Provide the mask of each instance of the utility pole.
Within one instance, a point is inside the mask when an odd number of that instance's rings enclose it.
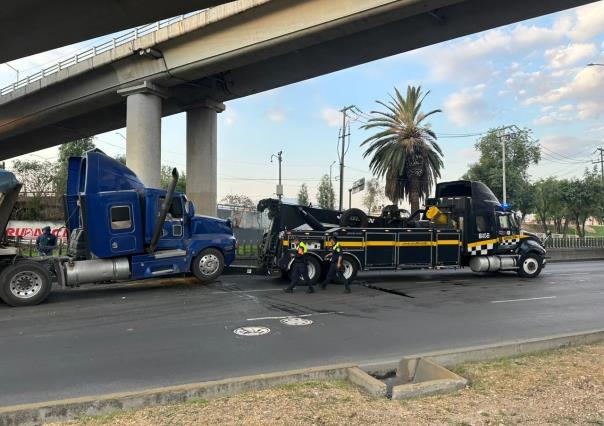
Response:
[[[276,195],[278,196],[279,200],[281,200],[283,195],[282,176],[282,151],[280,151],[275,155],[276,154],[271,155],[271,163],[274,157],[278,158],[279,172],[278,184],[277,186]]]
[[[598,161],[593,162],[593,164],[595,164],[600,163],[601,169],[601,180],[604,184],[604,148],[600,147],[595,150],[600,152],[600,160]]]
[[[341,136],[342,146],[341,145],[340,166],[340,179],[339,202],[339,211],[343,211],[344,177],[344,162],[346,143],[346,136],[350,136],[346,134],[346,129],[347,111],[356,108],[353,104],[340,110],[343,115],[343,120]]]
[[[511,129],[516,130],[515,126],[507,126],[499,129],[498,133],[497,138],[502,144],[502,174],[503,196],[503,204],[507,204],[507,199],[506,176],[506,142],[508,142],[511,137],[516,135],[517,133],[516,131],[509,133],[505,132]]]
[[[352,188],[351,188],[347,191],[349,191],[349,210],[351,207],[351,200]]]
[[[503,204],[507,204],[506,180],[506,140],[506,136],[504,136],[502,140],[502,166],[503,188]]]

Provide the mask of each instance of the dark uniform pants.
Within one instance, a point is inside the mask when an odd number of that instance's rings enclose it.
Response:
[[[349,283],[347,279],[343,275],[342,271],[338,270],[336,262],[331,262],[329,269],[324,282],[323,282],[322,286],[325,287],[332,281],[337,277],[338,281],[344,284],[346,289],[350,289]]]
[[[294,262],[292,266],[292,271],[291,278],[292,280],[289,288],[292,289],[301,282],[302,277],[309,287],[312,287],[308,274],[308,270],[306,262]]]

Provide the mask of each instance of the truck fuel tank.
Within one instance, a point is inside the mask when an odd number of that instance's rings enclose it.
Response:
[[[126,257],[111,259],[99,259],[75,261],[65,263],[62,265],[65,272],[65,285],[70,286],[76,286],[85,283],[91,283],[103,281],[107,281],[124,280],[130,278],[130,264]]]
[[[469,265],[473,272],[492,272],[504,270],[513,270],[517,269],[517,256],[500,256],[494,255],[492,256],[475,256],[470,259]]]

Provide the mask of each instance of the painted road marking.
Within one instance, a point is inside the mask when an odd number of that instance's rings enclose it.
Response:
[[[279,321],[283,324],[293,326],[305,326],[310,325],[314,322],[312,320],[298,317],[292,317],[288,318],[282,319]]]
[[[280,320],[290,318],[298,318],[314,316],[329,315],[338,314],[342,314],[345,312],[323,312],[325,313],[305,314],[298,315],[278,316],[269,317],[249,318],[245,320],[247,321],[268,320]]]
[[[211,293],[213,294],[217,294],[238,293],[242,293],[259,292],[280,291],[282,291],[282,289],[258,289],[254,290],[232,290],[234,291],[229,290],[215,291]]]
[[[270,329],[268,327],[256,326],[247,326],[245,327],[241,327],[234,330],[234,333],[241,336],[259,336],[264,335],[270,333]]]
[[[529,298],[519,299],[501,300],[495,301],[491,301],[492,304],[499,303],[507,303],[511,302],[528,301],[537,300],[550,299],[554,299],[557,297],[555,296],[548,296],[544,297]]]

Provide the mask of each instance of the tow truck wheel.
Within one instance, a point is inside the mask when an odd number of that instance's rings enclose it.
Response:
[[[528,253],[522,256],[521,256],[518,262],[518,276],[526,278],[533,278],[537,277],[540,273],[542,268],[543,261],[542,257],[535,253]]]
[[[28,261],[22,261],[6,267],[0,275],[0,298],[8,305],[15,307],[35,305],[44,301],[50,292],[52,284],[48,270],[38,262]]]
[[[321,273],[321,264],[315,257],[309,256],[307,258],[307,267],[308,275],[310,282],[310,284],[315,285],[319,280]],[[288,277],[291,282],[292,277],[293,263],[288,271]]]
[[[222,274],[224,267],[224,256],[219,250],[212,248],[208,248],[199,253],[194,259],[192,270],[195,277],[203,283],[212,281]]]
[[[355,279],[358,272],[358,266],[356,261],[352,257],[345,255],[343,259],[344,270],[343,273],[345,279],[350,283]]]

